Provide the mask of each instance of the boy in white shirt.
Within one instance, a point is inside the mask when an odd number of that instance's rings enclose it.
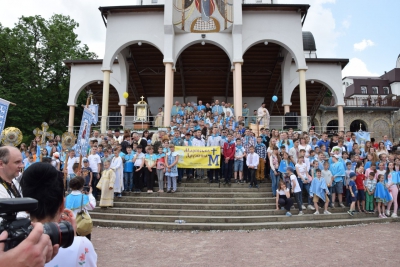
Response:
[[[135,156],[132,160],[134,163],[134,184],[135,188],[134,193],[141,193],[141,191],[143,187],[143,169],[145,156],[143,152],[142,154],[142,146],[140,145],[138,145],[136,149],[136,153]]]
[[[333,176],[330,170],[329,169],[330,166],[328,161],[325,161],[323,165],[324,169],[321,171],[321,175],[325,180],[328,188],[329,194],[328,193],[329,203],[329,207],[332,208],[332,195],[331,197],[332,191],[332,182]]]
[[[259,189],[255,175],[259,161],[259,155],[255,153],[255,149],[254,146],[250,146],[249,148],[249,152],[251,152],[247,155],[246,162],[249,171],[250,177],[250,183],[249,188],[252,188],[254,184],[254,186]]]
[[[242,143],[240,138],[237,138],[236,141],[235,153],[234,168],[234,177],[236,182],[239,183],[243,184],[243,159],[246,155],[245,150],[242,146]],[[237,175],[239,172],[239,180],[237,180]]]
[[[299,215],[300,216],[304,214],[302,210],[303,203],[302,200],[302,192],[296,176],[295,174],[294,176],[294,171],[293,167],[289,166],[287,168],[287,174],[289,175],[291,184],[291,192],[293,193],[298,206],[299,212],[298,216]]]

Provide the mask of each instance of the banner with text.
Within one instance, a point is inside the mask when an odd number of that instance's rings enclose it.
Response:
[[[220,147],[216,146],[206,147],[180,146],[175,146],[175,150],[179,155],[178,168],[184,168],[207,169],[220,169],[220,157],[221,159]]]

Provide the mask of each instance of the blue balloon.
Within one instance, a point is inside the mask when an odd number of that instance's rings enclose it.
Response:
[[[273,103],[274,102],[277,102],[278,98],[278,97],[274,95],[272,98]]]

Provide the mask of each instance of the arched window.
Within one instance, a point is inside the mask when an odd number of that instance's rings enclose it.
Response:
[[[367,131],[366,125],[367,126],[365,122],[361,120],[354,120],[350,125],[350,131],[352,132],[356,132],[360,130],[360,126],[361,126],[361,130],[363,131]]]
[[[389,87],[383,87],[383,89],[384,95],[388,95],[389,93]]]
[[[378,92],[378,87],[377,86],[373,86],[372,89],[372,94],[376,94],[377,96]]]
[[[327,131],[328,134],[335,133],[338,131],[338,120],[332,120],[328,122],[326,131]]]
[[[365,86],[361,86],[361,94],[367,94],[367,87]]]

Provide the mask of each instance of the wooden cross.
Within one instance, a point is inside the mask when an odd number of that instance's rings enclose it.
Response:
[[[49,139],[53,139],[54,137],[54,133],[50,131],[47,131],[49,127],[47,123],[45,122],[44,122],[41,124],[42,130],[38,128],[34,129],[33,132],[36,137],[39,136],[41,136],[41,144],[39,145],[45,145],[46,141],[46,136]]]

